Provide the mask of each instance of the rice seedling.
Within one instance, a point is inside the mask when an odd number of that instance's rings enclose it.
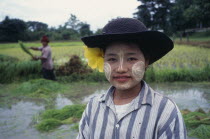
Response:
[[[32,57],[33,57],[32,53],[28,50],[29,49],[25,47],[22,41],[18,41],[19,44],[23,51],[30,55]]]
[[[52,109],[44,111],[40,116],[41,122],[36,125],[36,128],[40,131],[44,132],[52,130],[63,124],[68,124],[77,123],[82,116],[82,114],[86,106],[81,104],[76,104],[78,105],[73,105],[65,106],[64,108],[60,109]]]
[[[188,135],[192,137],[196,137],[200,139],[209,139],[210,137],[210,113],[205,113],[202,109],[198,109],[197,111],[192,112],[188,110],[183,110],[182,112],[186,127],[187,127],[188,131]]]

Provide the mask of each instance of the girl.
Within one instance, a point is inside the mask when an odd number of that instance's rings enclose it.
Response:
[[[112,86],[111,86],[107,93],[99,97],[92,98],[88,104],[80,122],[78,139],[127,139],[174,139],[186,139],[186,131],[181,114],[175,103],[168,98],[150,88],[145,81],[142,80],[147,67],[162,57],[171,50],[173,49],[173,43],[169,37],[162,33],[155,31],[148,31],[144,24],[135,19],[127,18],[118,18],[108,23],[103,29],[103,34],[94,36],[90,36],[82,38],[83,42],[86,44],[87,48],[85,48],[85,55],[88,60],[88,64],[93,68],[97,68],[102,72],[104,68],[105,76]]]

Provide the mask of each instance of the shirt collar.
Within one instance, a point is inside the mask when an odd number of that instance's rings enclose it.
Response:
[[[140,82],[142,83],[142,87],[140,92],[138,96],[133,100],[132,101],[131,103],[133,103],[135,107],[135,108],[139,108],[141,105],[145,105],[150,104],[148,105],[152,106],[154,97],[154,91],[147,85],[145,81]],[[114,86],[111,86],[108,90],[106,94],[101,97],[99,101],[106,104],[108,106],[112,105],[113,104],[114,106],[113,101],[113,95],[112,95],[115,88]]]

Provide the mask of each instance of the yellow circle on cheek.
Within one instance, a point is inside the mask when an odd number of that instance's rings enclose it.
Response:
[[[145,69],[145,63],[141,61],[140,61],[136,63],[132,66],[132,74],[135,79],[135,80],[140,81],[142,80],[144,75]]]
[[[110,81],[111,77],[111,67],[109,63],[105,62],[104,65],[104,69],[105,75],[108,81]]]

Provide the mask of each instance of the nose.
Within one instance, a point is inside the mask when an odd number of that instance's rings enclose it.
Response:
[[[124,73],[128,71],[128,69],[126,65],[127,64],[122,61],[120,61],[117,67],[116,72],[120,73]]]

